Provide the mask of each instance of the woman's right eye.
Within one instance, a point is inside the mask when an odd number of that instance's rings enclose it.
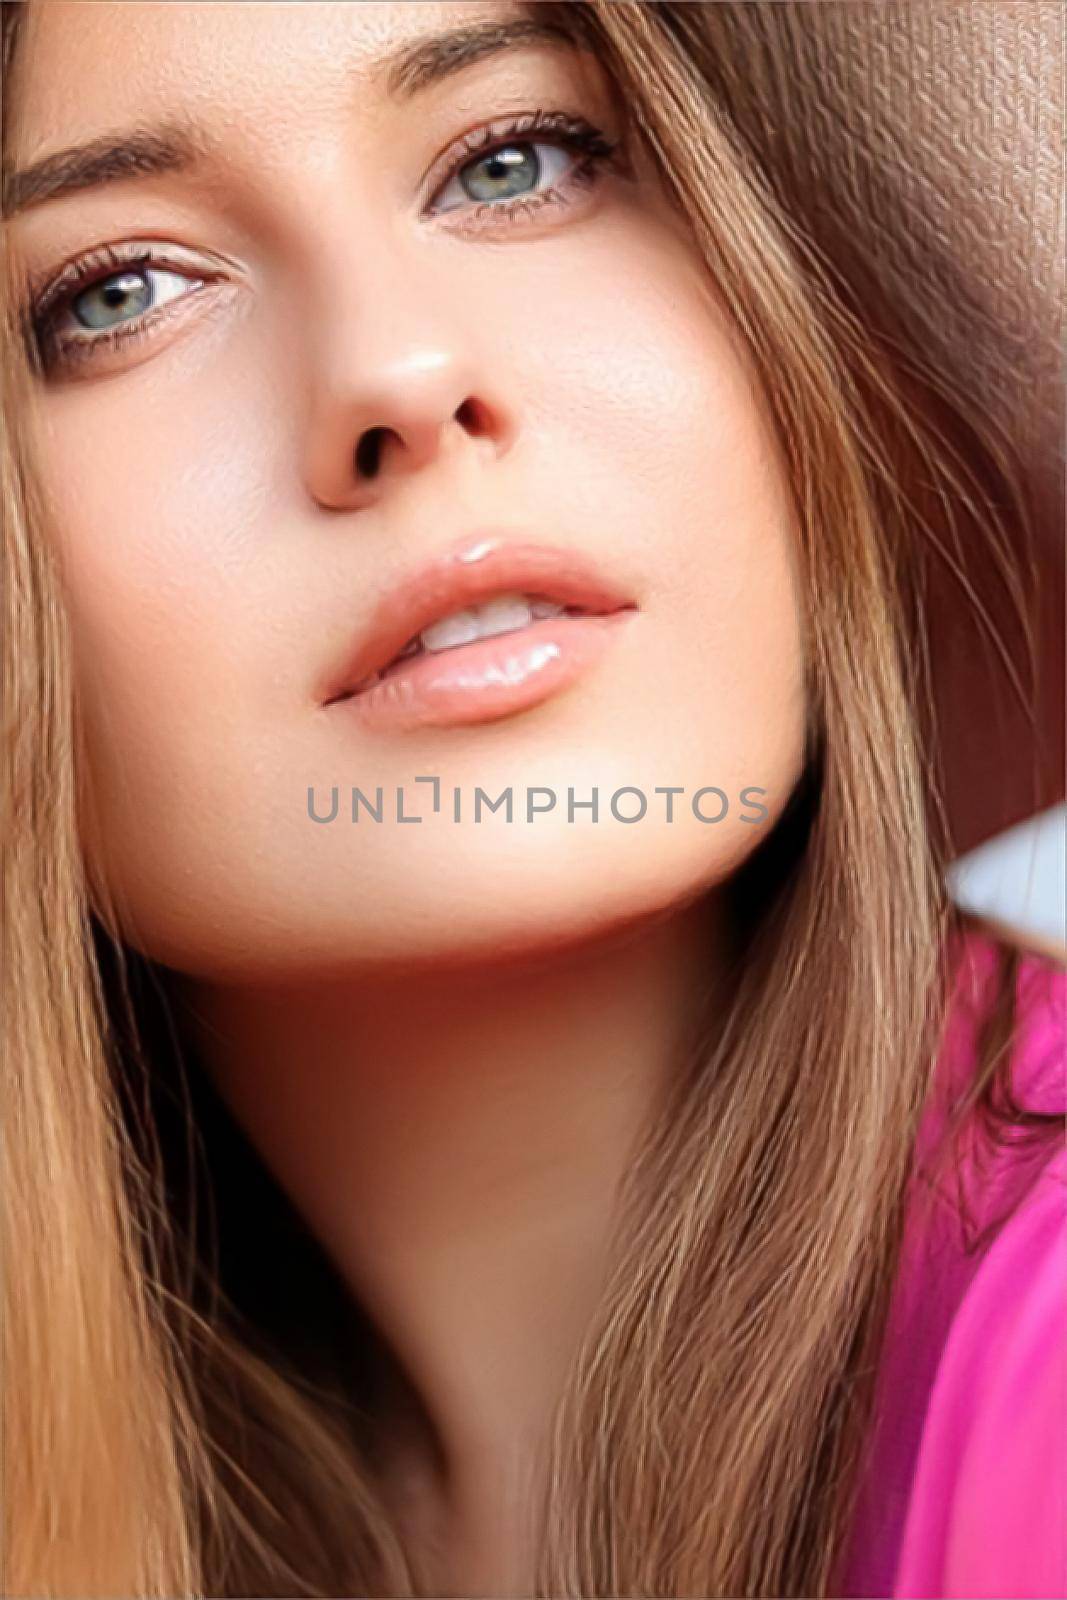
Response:
[[[156,319],[207,286],[209,279],[193,261],[184,271],[146,246],[127,245],[122,247],[104,246],[67,266],[36,299],[28,313],[26,332],[31,364],[46,377],[70,364],[88,361],[100,350],[149,333]]]
[[[90,333],[113,330],[142,317],[178,296],[184,288],[201,288],[203,280],[191,279],[188,275],[143,264],[124,268],[99,280],[69,297],[63,309],[63,315],[70,319],[70,327],[62,329],[62,316],[56,318],[52,330],[61,338],[80,331]]]
[[[45,318],[50,338],[65,344],[70,341],[81,342],[121,330],[178,298],[182,291],[201,289],[205,280],[139,261],[123,267],[64,297],[60,306]]]

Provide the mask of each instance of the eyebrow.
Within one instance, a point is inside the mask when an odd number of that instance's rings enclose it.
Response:
[[[397,50],[380,65],[379,72],[385,71],[387,91],[395,97],[409,98],[429,86],[487,56],[533,43],[552,43],[574,49],[578,43],[572,32],[546,19],[518,18],[512,20],[475,24],[434,35]]]
[[[20,169],[3,168],[0,212],[6,219],[26,209],[76,192],[135,177],[192,171],[211,154],[201,133],[190,123],[172,122],[158,128],[134,128],[122,134],[106,134],[83,145],[62,150]],[[489,55],[537,43],[551,43],[577,49],[576,36],[559,24],[533,18],[518,18],[506,21],[473,24],[439,33],[395,49],[376,65],[374,78],[384,78],[386,92],[397,99],[408,99]]]

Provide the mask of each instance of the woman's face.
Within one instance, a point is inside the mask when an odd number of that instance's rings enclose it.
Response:
[[[804,750],[801,602],[792,505],[767,412],[700,259],[641,150],[602,155],[625,131],[610,83],[591,54],[532,31],[431,44],[456,31],[551,17],[550,7],[460,3],[150,4],[44,1],[25,58],[14,156],[21,168],[75,147],[152,136],[136,160],[100,162],[92,180],[46,199],[39,188],[9,226],[44,313],[36,445],[59,540],[85,746],[82,825],[91,869],[108,884],[131,944],[192,975],[235,978],[498,956],[598,934],[717,886],[766,838],[801,770]],[[425,648],[410,684],[325,703],[374,657],[383,607],[395,634],[412,595],[452,613],[472,591],[424,587],[417,574],[444,561],[446,574],[491,573],[476,601],[516,591],[551,598],[580,562],[626,610],[607,622],[549,616],[490,644]],[[510,546],[555,551],[548,564],[509,568]],[[475,792],[514,796],[510,822],[504,804],[474,820]],[[382,805],[380,822],[350,798],[353,787]],[[90,256],[88,275],[72,284],[64,269]],[[179,138],[191,147],[188,164],[163,147]]]

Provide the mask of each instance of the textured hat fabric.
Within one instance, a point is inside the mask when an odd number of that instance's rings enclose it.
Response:
[[[721,43],[732,50],[732,115],[745,126],[829,249],[862,242],[955,372],[998,401],[1022,442],[1033,442],[1037,471],[1058,477],[1048,457],[1062,456],[1063,383],[1061,373],[1064,267],[1064,61],[1067,9],[1062,0],[752,0],[718,7]]]
[[[705,17],[716,44],[715,90],[775,187],[830,260],[867,285],[867,298],[882,297],[915,346],[937,365],[947,387],[976,400],[1007,430],[1024,469],[1037,513],[1034,554],[1042,579],[1033,618],[1041,675],[1037,738],[990,665],[979,667],[975,636],[957,587],[930,596],[930,645],[942,733],[949,816],[960,852],[1064,796],[1064,384],[1062,359],[1064,282],[1064,62],[1067,10],[1063,0],[712,0]],[[992,577],[977,567],[968,575],[996,617],[1005,601]]]

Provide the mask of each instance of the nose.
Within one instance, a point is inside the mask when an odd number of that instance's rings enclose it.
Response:
[[[423,299],[392,294],[388,305],[358,304],[349,282],[345,327],[335,323],[315,383],[307,443],[306,474],[308,490],[319,505],[336,510],[365,507],[393,491],[400,480],[431,471],[459,471],[464,456],[493,460],[508,449],[516,434],[516,416],[500,385],[491,380],[484,345],[476,345],[461,305],[450,313],[446,302]]]

